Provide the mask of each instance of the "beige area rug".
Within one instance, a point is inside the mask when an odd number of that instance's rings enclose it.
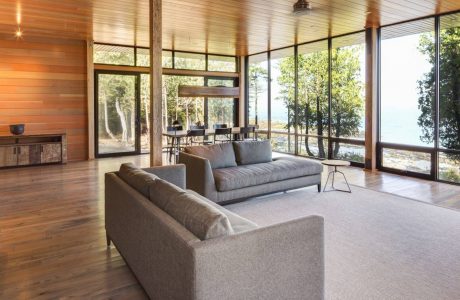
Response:
[[[231,210],[253,221],[262,226],[286,221],[313,214],[325,216],[325,295],[327,299],[460,299],[460,212],[389,194],[352,186],[352,194],[337,192],[317,193],[314,187],[252,199],[248,201],[225,206]]]

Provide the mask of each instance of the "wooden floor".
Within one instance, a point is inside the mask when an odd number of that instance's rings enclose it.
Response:
[[[106,250],[104,226],[104,204],[103,195],[104,173],[118,169],[120,163],[130,161],[142,166],[148,166],[148,155],[121,158],[113,158],[49,166],[4,170],[0,171],[0,299],[147,299],[144,293],[114,247]],[[408,178],[380,172],[373,173],[350,167],[345,170],[350,183],[376,190],[388,192],[447,207],[460,209],[460,187],[451,185]]]

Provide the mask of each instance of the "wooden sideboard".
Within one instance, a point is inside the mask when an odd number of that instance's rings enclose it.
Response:
[[[0,135],[0,168],[11,167],[57,163],[67,163],[67,148],[66,133],[57,133],[55,134],[31,134],[14,136],[16,135]]]

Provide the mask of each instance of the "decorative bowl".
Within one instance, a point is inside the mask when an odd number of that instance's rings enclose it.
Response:
[[[12,124],[14,125],[10,125],[10,130],[11,134],[16,135],[20,135],[24,133],[24,129],[25,125],[23,124]]]

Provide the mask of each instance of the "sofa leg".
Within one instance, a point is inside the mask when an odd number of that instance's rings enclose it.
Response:
[[[110,247],[111,243],[111,241],[110,237],[106,232],[106,242],[108,249]]]
[[[321,184],[320,182],[317,186],[318,191],[320,194],[321,190]]]

